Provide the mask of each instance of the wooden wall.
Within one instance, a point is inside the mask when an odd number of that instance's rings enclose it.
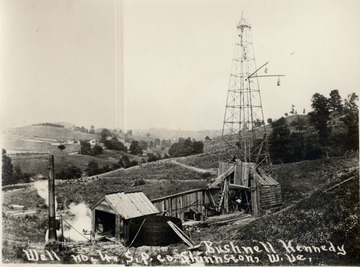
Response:
[[[164,213],[168,216],[176,217],[184,220],[184,213],[191,209],[197,212],[204,212],[203,207],[209,205],[213,201],[209,198],[211,193],[216,201],[216,193],[218,193],[219,189],[209,190],[208,189],[209,193],[206,192],[206,189],[195,189],[197,190],[192,190],[169,196],[153,200],[152,201],[158,210]]]
[[[260,186],[259,191],[260,189],[260,203],[261,209],[266,209],[281,205],[282,203],[281,187],[279,183],[278,185],[264,185]]]

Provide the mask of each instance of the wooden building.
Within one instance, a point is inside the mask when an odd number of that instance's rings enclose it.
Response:
[[[92,230],[93,232],[107,237],[111,239],[113,238],[117,241],[128,241],[130,237],[130,228],[131,220],[137,218],[144,218],[150,215],[159,214],[159,210],[153,205],[143,192],[127,193],[124,192],[120,193],[115,193],[106,195],[101,198],[91,206],[92,216]]]
[[[151,200],[158,210],[160,210],[163,214],[179,218],[182,220],[186,220],[189,212],[195,213],[202,214],[206,216],[209,210],[205,208],[215,205],[213,198],[214,199],[220,190],[221,189],[216,188],[212,189],[204,188],[200,188],[182,192]]]
[[[239,208],[236,202],[239,198],[241,201],[241,208],[247,212],[251,213],[255,216],[259,216],[267,209],[282,205],[281,188],[280,184],[264,171],[260,168],[256,168],[255,163],[248,163],[238,161],[234,162],[220,162],[218,172],[218,177],[211,183],[204,188],[199,188],[151,200],[160,212],[167,215],[176,217],[182,220],[193,219],[199,219],[199,217],[195,218],[196,214],[201,214],[202,218],[223,213],[227,213],[235,211]]]

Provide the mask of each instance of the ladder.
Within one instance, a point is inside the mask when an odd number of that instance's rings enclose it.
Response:
[[[226,191],[226,185],[227,181],[225,178],[223,185],[222,191],[219,194],[218,201],[216,206],[216,210],[217,212],[221,212],[222,206],[222,205]]]

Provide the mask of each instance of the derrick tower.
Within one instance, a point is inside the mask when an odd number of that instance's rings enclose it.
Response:
[[[268,64],[266,63],[259,68],[256,67],[254,51],[251,35],[251,26],[242,16],[237,26],[237,34],[228,89],[224,119],[223,123],[222,138],[230,148],[229,153],[233,158],[237,158],[244,162],[254,162],[258,164],[267,162],[270,163],[266,133],[260,90],[258,78],[268,76],[276,76],[274,75],[264,75],[260,76],[256,73]]]

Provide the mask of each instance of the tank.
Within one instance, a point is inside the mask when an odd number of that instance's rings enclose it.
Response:
[[[167,221],[171,221],[175,224],[182,230],[182,223],[181,219],[175,217],[151,215],[149,216],[132,219],[129,224],[129,243],[133,240],[144,219],[146,219],[134,242],[132,246],[136,247],[145,245],[150,246],[165,246],[171,244],[176,243],[181,240],[167,223]]]

